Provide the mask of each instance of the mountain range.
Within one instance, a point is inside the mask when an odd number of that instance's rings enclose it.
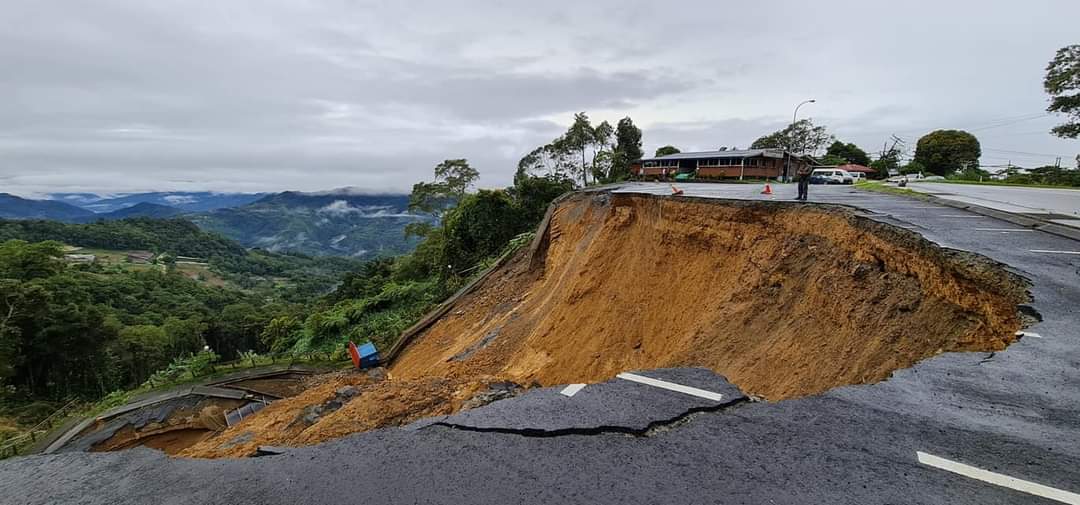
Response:
[[[145,192],[110,196],[101,196],[90,193],[53,193],[48,195],[48,199],[64,202],[97,213],[108,213],[143,203],[148,203],[175,208],[187,212],[203,212],[223,208],[235,207],[254,202],[267,195],[267,193],[228,193],[206,192]]]
[[[336,255],[362,258],[405,253],[415,246],[416,240],[404,237],[404,226],[425,218],[408,212],[408,194],[368,194],[349,187],[336,190],[310,193],[296,192],[245,194],[160,192],[132,194],[105,198],[86,193],[50,194],[51,200],[31,200],[0,192],[0,219],[42,219],[76,223],[139,217],[188,219],[204,230],[216,232],[237,241],[246,247],[314,255]]]

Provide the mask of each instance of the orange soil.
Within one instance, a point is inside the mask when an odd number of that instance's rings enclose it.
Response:
[[[255,415],[181,452],[180,456],[199,457],[242,457],[252,455],[260,445],[291,446],[308,445],[354,433],[389,426],[398,426],[426,417],[449,414],[455,411],[487,382],[495,380],[480,378],[467,381],[453,381],[436,377],[427,377],[405,380],[372,380],[366,373],[357,371],[344,371],[313,378],[310,388],[299,396],[275,401]],[[335,392],[345,386],[355,386],[360,393],[339,409],[323,416],[315,424],[308,426],[299,420],[308,406],[323,404],[335,398]]]
[[[187,456],[213,457],[250,455],[258,445],[304,445],[378,427],[399,425],[422,417],[453,412],[483,384],[498,380],[549,385],[607,380],[621,371],[673,366],[704,366],[719,372],[746,391],[775,401],[820,393],[833,387],[881,381],[894,371],[941,352],[1003,349],[1022,325],[1015,306],[1028,300],[1024,282],[989,260],[969,254],[946,251],[910,232],[870,221],[842,208],[601,194],[578,194],[558,206],[534,256],[525,250],[456,302],[450,311],[409,343],[391,366],[389,380],[373,383],[359,372],[332,375],[297,397],[279,401],[242,423],[181,453]],[[345,383],[359,386],[363,394],[309,428],[294,423],[306,406],[324,403]],[[252,440],[223,448],[246,431]]]
[[[558,207],[538,258],[521,258],[457,303],[458,307],[407,346],[391,368],[402,379],[430,376],[461,377],[492,375],[523,383],[536,381],[546,385],[607,380],[623,370],[676,366],[705,366],[717,371],[748,392],[776,400],[819,393],[838,386],[881,381],[894,371],[943,351],[1003,350],[1020,326],[1016,305],[1027,300],[1024,283],[991,262],[973,255],[947,252],[912,233],[870,221],[839,208],[599,194],[575,196]],[[499,335],[465,362],[448,360],[495,330]]]

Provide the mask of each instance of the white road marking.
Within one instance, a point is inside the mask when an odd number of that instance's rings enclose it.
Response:
[[[1055,254],[1079,255],[1080,255],[1080,251],[1072,251],[1050,250],[1029,250],[1029,252]]]
[[[1033,495],[1072,505],[1080,505],[1080,494],[1070,492],[997,473],[949,460],[925,453],[917,451],[917,457],[920,463],[999,486],[1005,487]]]
[[[1043,336],[1037,333],[1021,331],[1017,332],[1016,331],[1017,336],[1022,337],[1026,337],[1043,338]]]
[[[951,218],[981,218],[986,216],[974,215],[942,215],[938,217]]]
[[[620,373],[616,377],[626,380],[686,394],[720,402],[723,397],[722,394],[665,381],[646,377],[630,373]]]
[[[1036,230],[1029,229],[1011,228],[973,228],[974,231],[1002,232],[1035,232]]]
[[[570,384],[559,393],[568,397],[572,397],[586,386],[586,384]]]

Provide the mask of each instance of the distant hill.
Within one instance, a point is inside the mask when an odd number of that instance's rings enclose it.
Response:
[[[173,217],[184,213],[184,211],[173,207],[146,202],[143,202],[130,207],[123,208],[112,212],[94,215],[94,219],[104,219],[108,220],[123,219],[138,217],[163,218]]]
[[[405,225],[425,218],[408,213],[408,194],[364,194],[347,188],[338,190],[314,193],[288,192],[269,195],[248,205],[190,216],[200,227],[233,238],[245,246],[261,248],[271,251],[285,251],[319,255],[340,255],[364,258],[405,253],[412,250],[417,241],[404,238]]]
[[[418,240],[404,237],[404,229],[408,224],[427,218],[408,213],[408,194],[368,194],[352,189],[345,189],[312,193],[288,192],[260,195],[227,195],[215,193],[147,193],[107,199],[84,193],[53,194],[54,200],[32,200],[4,194],[0,195],[0,218],[17,219],[44,219],[72,223],[88,223],[135,218],[181,218],[192,221],[202,229],[223,235],[248,248],[259,248],[274,252],[289,252],[325,256],[348,256],[362,259],[406,253],[412,250]],[[190,210],[199,207],[242,202],[256,198],[238,206],[202,211]],[[107,212],[93,213],[90,208],[111,209]],[[166,201],[178,202],[174,205],[160,203]],[[66,202],[77,202],[82,208]]]
[[[188,213],[211,211],[222,208],[237,207],[251,203],[265,197],[267,193],[228,193],[206,192],[144,192],[104,197],[89,193],[55,193],[48,195],[51,199],[71,204],[98,213],[108,213],[143,203],[148,203],[175,208]]]
[[[60,201],[44,200],[32,200],[5,193],[0,193],[0,218],[11,219],[44,219],[64,221],[74,221],[94,216],[92,212]]]

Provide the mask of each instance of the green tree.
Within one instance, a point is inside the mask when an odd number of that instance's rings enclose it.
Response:
[[[260,335],[260,339],[265,347],[276,353],[283,352],[291,348],[302,337],[303,323],[297,318],[290,315],[284,315],[272,319],[263,329]]]
[[[919,162],[928,171],[937,175],[948,175],[972,166],[977,166],[981,151],[980,145],[976,137],[967,132],[958,130],[937,130],[924,136],[917,142],[914,160]]]
[[[466,159],[454,159],[450,160],[446,160],[435,167],[434,172],[436,182],[441,182],[445,184],[449,193],[459,198],[464,196],[470,186],[478,179],[479,175],[478,171],[470,166]]]
[[[643,158],[642,143],[642,131],[636,127],[630,117],[623,117],[617,124],[615,131],[616,144],[613,150],[611,171],[608,177],[609,182],[624,180],[629,177],[629,168],[632,163]]]
[[[754,141],[750,149],[780,149],[795,153],[816,153],[835,139],[827,133],[825,126],[815,126],[810,119],[803,119],[787,126],[783,129],[761,137]]]
[[[65,265],[59,260],[63,255],[62,244],[51,241],[41,242],[32,244],[21,240],[12,240],[0,243],[0,278],[27,280],[52,276],[62,271]]]
[[[581,162],[578,172],[581,177],[583,187],[588,184],[587,176],[592,170],[586,165],[586,150],[596,142],[596,133],[586,113],[581,112],[574,115],[574,121],[562,138],[562,141],[566,149],[575,152],[580,152]]]
[[[428,214],[438,217],[455,202],[465,195],[468,189],[478,178],[478,171],[472,168],[465,159],[444,160],[434,168],[434,182],[419,182],[414,185],[410,196],[409,207],[410,211]],[[416,234],[416,230],[406,230],[406,234]]]
[[[666,155],[677,154],[681,152],[678,148],[670,145],[666,145],[659,148],[655,151],[655,157],[668,156]]]
[[[543,217],[549,204],[558,197],[574,189],[574,182],[564,177],[550,176],[528,177],[517,180],[510,192],[515,204],[522,213],[522,219],[531,224],[538,223]]]
[[[852,163],[864,166],[869,166],[871,162],[867,153],[853,143],[844,143],[838,140],[830,144],[825,153],[826,158],[832,161],[842,160],[847,163]],[[837,163],[825,163],[828,164],[839,164]]]
[[[123,327],[119,333],[119,339],[115,348],[115,352],[119,357],[119,361],[131,384],[138,384],[143,382],[155,371],[167,365],[171,360],[169,356],[169,340],[164,330],[157,326],[145,325]]]
[[[1080,44],[1074,44],[1059,49],[1054,57],[1048,64],[1044,81],[1044,88],[1051,98],[1051,102],[1046,111],[1064,115],[1066,119],[1065,123],[1055,127],[1050,131],[1055,135],[1064,138],[1080,138]]]
[[[187,354],[199,352],[205,345],[204,335],[207,329],[207,324],[197,318],[185,319],[172,316],[166,318],[161,328],[166,334],[168,345],[168,357],[177,358]]]
[[[447,215],[445,222],[445,241],[443,257],[447,263],[447,269],[451,275],[463,275],[470,272],[480,261],[493,255],[503,249],[510,239],[523,232],[528,223],[523,218],[521,211],[505,191],[493,190],[482,190],[475,194],[467,195],[457,207]]]

